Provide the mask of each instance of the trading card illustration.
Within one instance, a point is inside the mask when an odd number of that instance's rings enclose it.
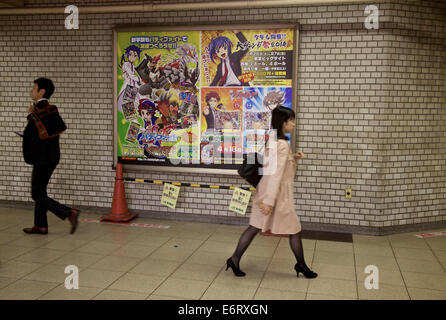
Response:
[[[125,119],[128,121],[134,120],[137,118],[136,109],[133,101],[128,101],[123,104],[122,107]]]
[[[123,97],[124,101],[134,101],[138,92],[138,88],[136,86],[128,85],[125,88]]]
[[[241,112],[239,111],[222,111],[216,110],[215,115],[215,128],[219,130],[227,129],[236,130],[241,130]]]
[[[183,101],[180,107],[179,112],[179,117],[182,118],[191,115],[195,115],[198,119],[199,108],[198,101],[195,101],[195,103],[187,102],[188,101]]]
[[[138,122],[134,121],[131,121],[127,132],[126,141],[133,144],[134,143],[136,142],[138,134],[141,128],[140,124]]]
[[[214,145],[208,142],[201,142],[200,146],[201,154],[201,159],[202,163],[207,164],[212,164],[214,161]]]
[[[271,113],[269,112],[245,112],[245,129],[248,130],[269,130],[270,126],[271,118]]]

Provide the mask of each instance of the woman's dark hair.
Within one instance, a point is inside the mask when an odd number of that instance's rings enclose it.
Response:
[[[52,80],[45,78],[39,78],[33,81],[35,82],[33,83],[37,84],[38,88],[38,90],[44,89],[45,91],[43,98],[50,99],[55,89]]]
[[[271,123],[272,129],[276,129],[277,131],[277,139],[281,139],[288,140],[290,139],[286,136],[285,136],[282,130],[283,126],[284,123],[290,119],[295,119],[295,112],[291,109],[280,105],[275,108],[272,112],[272,116]]]

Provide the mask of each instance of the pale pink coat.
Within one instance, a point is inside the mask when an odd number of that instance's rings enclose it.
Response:
[[[293,198],[294,190],[293,185],[297,167],[297,160],[295,160],[287,141],[282,139],[278,139],[276,150],[272,148],[268,148],[265,153],[264,168],[274,162],[271,157],[272,152],[277,152],[277,168],[274,174],[268,175],[263,175],[255,191],[250,219],[250,225],[262,230],[264,232],[269,231],[274,234],[295,234],[301,231],[301,225],[294,208],[294,202]],[[270,215],[266,216],[262,213],[258,205],[260,203],[267,204],[273,206],[273,211]]]

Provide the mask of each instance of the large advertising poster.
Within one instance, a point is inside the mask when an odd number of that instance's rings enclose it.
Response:
[[[115,48],[116,52],[116,114],[115,160],[123,163],[163,167],[172,167],[225,169],[234,169],[242,160],[243,154],[259,150],[268,139],[272,111],[278,104],[293,108],[293,73],[295,54],[295,28],[281,28],[265,29],[198,30],[142,31],[116,31]]]

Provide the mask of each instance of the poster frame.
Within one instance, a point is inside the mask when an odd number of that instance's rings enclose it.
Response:
[[[113,156],[113,161],[112,166],[115,170],[118,162],[117,148],[118,138],[117,113],[118,108],[117,77],[117,54],[118,32],[151,32],[174,31],[198,31],[244,29],[252,30],[265,29],[294,29],[294,36],[291,90],[292,90],[292,110],[296,113],[296,130],[298,120],[297,115],[297,80],[299,58],[298,54],[299,50],[299,24],[295,22],[291,23],[275,24],[242,24],[208,25],[191,25],[169,26],[139,25],[118,25],[113,28],[113,75],[112,79],[113,95],[113,144],[112,148]],[[129,171],[148,172],[152,171],[165,172],[199,173],[210,174],[238,175],[237,170],[233,169],[203,168],[182,167],[181,165],[173,166],[146,165],[130,164],[123,164],[123,169]],[[296,137],[296,131],[295,129],[291,135],[290,143],[291,151],[295,153]]]

